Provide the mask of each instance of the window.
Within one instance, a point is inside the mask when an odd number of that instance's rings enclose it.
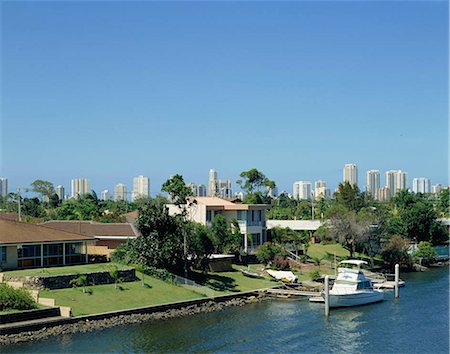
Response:
[[[212,217],[212,213],[211,210],[207,210],[206,213],[206,220],[207,222],[211,222]]]
[[[69,243],[65,244],[65,248],[66,264],[72,264],[83,263],[85,259],[85,255],[82,254],[82,243],[80,242],[78,243]]]
[[[21,268],[33,267],[37,267],[41,266],[41,245],[19,245],[17,249],[18,267]]]
[[[7,248],[3,246],[4,247],[0,247],[0,263],[3,263],[7,261],[7,251],[6,253]]]
[[[45,244],[43,253],[44,257],[43,262],[44,262],[44,266],[51,265],[62,265],[63,263],[63,246],[62,242],[57,244]]]

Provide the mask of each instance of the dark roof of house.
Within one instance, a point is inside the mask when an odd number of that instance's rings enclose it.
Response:
[[[76,241],[95,240],[95,238],[90,236],[77,234],[64,231],[47,228],[42,226],[33,224],[2,219],[0,219],[0,244],[10,244],[42,242],[69,241]]]
[[[131,224],[127,223],[101,223],[89,221],[47,221],[49,222],[42,223],[41,226],[53,229],[55,229],[88,236],[130,236],[132,237],[137,236]]]

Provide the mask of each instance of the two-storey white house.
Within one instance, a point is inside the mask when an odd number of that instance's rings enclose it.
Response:
[[[242,246],[244,250],[249,253],[254,253],[257,247],[262,244],[267,240],[266,225],[266,211],[271,206],[264,204],[245,204],[215,197],[191,197],[195,202],[190,205],[187,209],[188,218],[192,221],[200,223],[204,225],[211,226],[214,219],[217,215],[221,215],[229,221],[236,220],[239,225],[240,231],[243,235]],[[171,215],[178,214],[181,212],[179,207],[173,204],[168,204],[169,212]]]

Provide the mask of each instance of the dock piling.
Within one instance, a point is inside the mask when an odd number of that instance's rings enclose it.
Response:
[[[325,279],[324,285],[325,291],[324,295],[325,305],[325,316],[328,317],[329,315],[329,276],[327,275],[326,274]]]
[[[395,267],[395,298],[399,298],[399,264],[396,264]]]

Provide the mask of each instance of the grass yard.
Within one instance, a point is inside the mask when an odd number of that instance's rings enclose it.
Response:
[[[8,271],[4,271],[3,273],[8,276],[18,277],[33,276],[48,277],[46,276],[64,275],[79,274],[104,271],[109,271],[114,264],[120,270],[128,268],[127,266],[119,264],[113,263],[96,263],[94,264],[89,264],[69,266],[58,267],[38,268],[18,270]]]
[[[90,286],[86,287],[87,290],[92,290],[92,294],[83,293],[81,288],[73,288],[41,291],[40,296],[55,299],[58,306],[67,306],[71,307],[74,316],[90,314],[155,305],[201,298],[202,295],[186,289],[182,287],[169,284],[160,280],[147,276],[145,278],[145,286],[143,287],[141,281],[121,283],[119,285],[123,290],[115,289],[114,284]]]
[[[336,257],[348,257],[349,255],[349,251],[345,249],[339,244],[335,243],[337,244],[313,244],[309,246],[307,253],[308,256],[313,257],[317,257],[321,258],[325,257],[328,253],[332,255],[336,254]]]
[[[276,283],[268,279],[258,279],[245,276],[238,270],[243,267],[233,266],[236,271],[214,273],[210,272],[206,275],[200,272],[193,272],[190,276],[190,278],[199,284],[207,286],[215,291],[217,296],[232,293],[250,291],[258,289],[276,286]]]

